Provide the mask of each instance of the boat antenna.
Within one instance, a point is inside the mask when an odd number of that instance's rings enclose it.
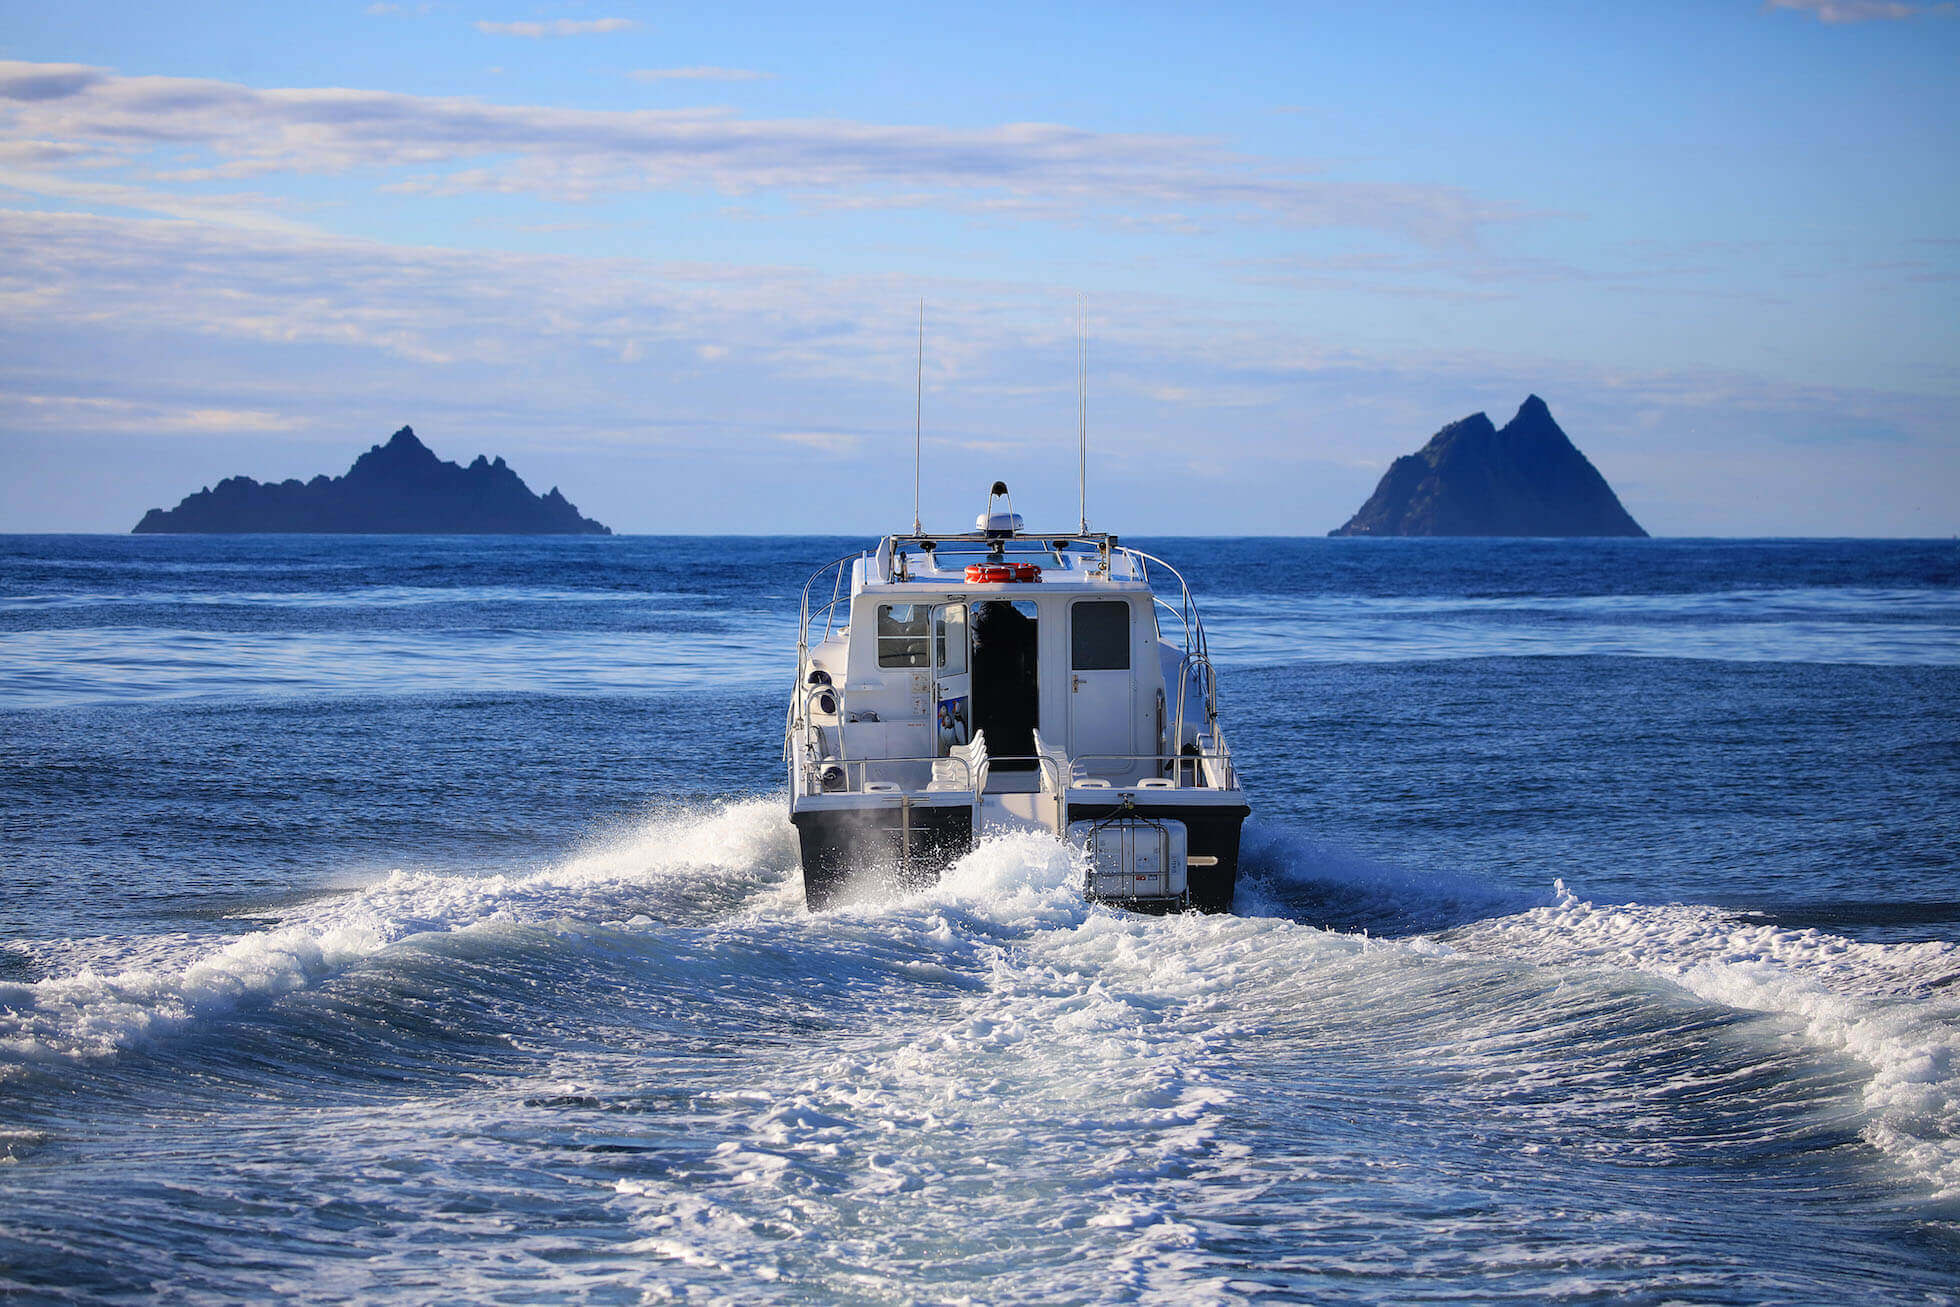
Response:
[[[1086,295],[1078,294],[1078,420],[1080,515],[1079,533],[1087,535],[1086,498],[1086,396],[1087,348]]]
[[[923,374],[923,298],[920,298],[918,313],[918,355],[915,385],[915,459],[914,514],[913,535],[919,535],[922,531],[920,508],[920,470],[922,458],[922,396]]]

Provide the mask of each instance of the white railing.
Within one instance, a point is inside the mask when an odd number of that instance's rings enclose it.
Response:
[[[1177,703],[1172,741],[1181,747],[1185,737],[1185,706],[1187,685],[1195,681],[1201,692],[1207,733],[1216,730],[1218,715],[1217,677],[1209,659],[1207,636],[1191,590],[1182,573],[1163,559],[1134,548],[1124,547],[1117,551],[1126,561],[1133,579],[1141,580],[1151,590],[1153,603],[1179,619],[1184,652],[1179,662],[1176,678]],[[1173,605],[1159,594],[1150,574],[1153,564],[1176,581],[1180,601]]]
[[[932,792],[969,793],[976,789],[973,763],[956,755],[870,758],[812,757],[803,760],[804,794],[835,794],[874,795],[883,793],[915,795]],[[914,778],[924,775],[930,781],[926,786],[904,784],[908,770]],[[959,784],[943,784],[941,769],[953,773]],[[891,790],[879,790],[880,785],[891,785]]]
[[[992,761],[987,751],[983,732],[978,732],[969,744],[953,747],[947,755],[849,758],[834,754],[824,751],[820,738],[807,741],[801,768],[804,793],[876,794],[882,791],[866,788],[880,784],[899,784],[893,778],[902,768],[927,779],[925,787],[904,787],[908,792],[951,793],[972,793],[975,797],[984,792]],[[875,770],[889,769],[885,775],[873,776]]]
[[[1176,711],[1168,743],[1180,750],[1186,742],[1186,724],[1187,686],[1196,681],[1205,718],[1203,734],[1216,731],[1218,718],[1216,674],[1208,659],[1202,655],[1187,653],[1180,658],[1176,674]]]
[[[842,685],[806,686],[804,679],[808,665],[809,636],[813,623],[820,618],[825,622],[822,639],[828,637],[834,625],[835,613],[840,603],[848,605],[849,595],[843,589],[849,566],[864,554],[857,552],[840,558],[812,573],[801,591],[796,668],[784,734],[784,755],[787,762],[795,756],[795,746],[800,733],[807,755],[811,743],[809,702],[820,691],[830,691],[837,697],[838,749],[842,754],[844,713]],[[833,575],[831,598],[812,611],[813,596],[825,575]]]
[[[1121,547],[1116,551],[1128,562],[1132,578],[1141,581],[1151,589],[1155,603],[1179,618],[1182,628],[1184,650],[1187,655],[1208,660],[1208,646],[1202,620],[1188,584],[1180,572],[1165,560],[1132,547]],[[1162,569],[1176,581],[1180,597],[1177,604],[1171,604],[1156,593],[1157,588],[1151,579],[1150,570],[1152,565]]]
[[[827,638],[833,628],[835,612],[839,604],[848,602],[849,596],[844,589],[849,565],[866,555],[861,551],[840,558],[812,573],[803,587],[798,628],[799,634],[799,668],[809,645],[810,628],[817,617],[825,621],[824,634],[819,639]],[[812,611],[813,593],[828,574],[833,582],[830,599]]]
[[[1082,789],[1084,781],[1094,782],[1093,788],[1138,788],[1226,790],[1238,788],[1228,749],[1221,745],[1211,750],[1174,754],[1109,754],[1083,755],[1073,758],[1070,785]],[[1137,773],[1137,781],[1121,781],[1112,776],[1096,775],[1098,771],[1114,771],[1119,775]]]

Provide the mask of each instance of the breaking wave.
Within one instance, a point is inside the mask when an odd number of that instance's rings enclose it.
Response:
[[[756,799],[646,820],[532,875],[394,874],[360,890],[309,904],[220,948],[111,971],[84,970],[0,987],[0,1063],[9,1075],[74,1073],[139,1047],[164,1063],[206,1025],[365,977],[422,969],[438,984],[495,983],[506,972],[525,1026],[577,1027],[589,1014],[552,1011],[540,967],[621,968],[616,1002],[658,1016],[659,1042],[626,1060],[562,1051],[524,1081],[526,1111],[563,1124],[565,1146],[643,1161],[578,1164],[635,1235],[618,1253],[625,1282],[648,1265],[763,1284],[807,1274],[811,1248],[824,1248],[819,1290],[840,1292],[880,1266],[921,1267],[920,1248],[949,1249],[912,1291],[955,1295],[985,1281],[1003,1298],[1041,1299],[1090,1255],[1106,1277],[1096,1298],[1231,1298],[1245,1268],[1217,1251],[1245,1217],[1310,1224],[1345,1167],[1368,1181],[1398,1222],[1437,1200],[1398,1175],[1500,1166],[1475,1143],[1495,1129],[1521,1141],[1503,1164],[1522,1167],[1586,1122],[1610,1165],[1734,1146],[1826,1154],[1836,1111],[1923,1196],[1960,1199],[1959,948],[1945,944],[1863,944],[1687,905],[1594,906],[1558,888],[1538,894],[1374,863],[1267,825],[1250,827],[1239,915],[1138,916],[1083,901],[1078,853],[1052,839],[1026,834],[986,840],[930,889],[806,913],[780,799]],[[1475,1119],[1459,1146],[1480,1158],[1376,1159],[1339,1124],[1405,1101]],[[386,1137],[403,1157],[439,1150],[444,1132],[411,1118]],[[1669,1132],[1698,1103],[1724,1121],[1700,1141]],[[1471,1223],[1457,1236],[1483,1260],[1510,1256]],[[41,1136],[26,1127],[0,1137],[0,1152],[32,1153]],[[707,1061],[684,1073],[665,1051],[678,1039]],[[1009,1249],[972,1237],[995,1226],[1027,1232]],[[486,958],[489,981],[457,978],[466,958]],[[1574,1200],[1571,1239],[1597,1218]],[[766,1032],[740,1023],[773,1003]],[[1521,1276],[1539,1256],[1515,1247]],[[1285,1126],[1246,1123],[1281,1111]]]
[[[1555,903],[1519,914],[1460,926],[1439,936],[1450,947],[1479,955],[1517,958],[1550,968],[1607,967],[1659,977],[1714,1005],[1775,1015],[1812,1046],[1849,1055],[1870,1071],[1863,1092],[1868,1141],[1926,1182],[1938,1199],[1960,1199],[1960,1004],[1952,987],[1960,978],[1960,946],[1948,942],[1860,943],[1812,929],[1797,931],[1757,924],[1724,910],[1692,904],[1594,906],[1560,885]]]
[[[398,871],[366,889],[302,906],[272,929],[250,932],[215,950],[108,971],[90,968],[33,982],[0,984],[0,1054],[20,1064],[53,1058],[97,1058],[226,1012],[313,985],[413,937],[470,932],[563,918],[602,922],[658,913],[663,920],[705,920],[741,902],[801,900],[793,879],[797,854],[779,802],[759,799],[730,803],[709,814],[679,813],[606,838],[559,866],[526,875],[467,876]]]

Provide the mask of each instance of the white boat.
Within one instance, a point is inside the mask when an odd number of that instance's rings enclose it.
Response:
[[[1246,800],[1218,719],[1216,680],[1190,589],[1174,568],[1101,532],[1026,533],[1003,484],[996,482],[972,533],[887,535],[874,549],[837,560],[813,574],[803,591],[796,678],[784,736],[791,818],[799,833],[806,901],[815,910],[860,893],[926,884],[985,835],[1012,830],[1043,830],[1086,850],[1084,892],[1091,898],[1143,910],[1227,910],[1232,902]],[[1153,577],[1175,583],[1174,599],[1156,593]]]

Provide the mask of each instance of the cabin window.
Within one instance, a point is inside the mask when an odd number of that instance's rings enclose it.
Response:
[[[941,605],[936,611],[934,666],[943,677],[961,674],[967,670],[968,644],[966,625],[966,609],[964,604]]]
[[[878,666],[882,668],[925,668],[927,664],[930,609],[924,605],[881,605],[877,607],[876,637]]]
[[[1071,609],[1071,666],[1076,671],[1127,670],[1131,667],[1130,604],[1119,601],[1090,601],[1076,603]]]

